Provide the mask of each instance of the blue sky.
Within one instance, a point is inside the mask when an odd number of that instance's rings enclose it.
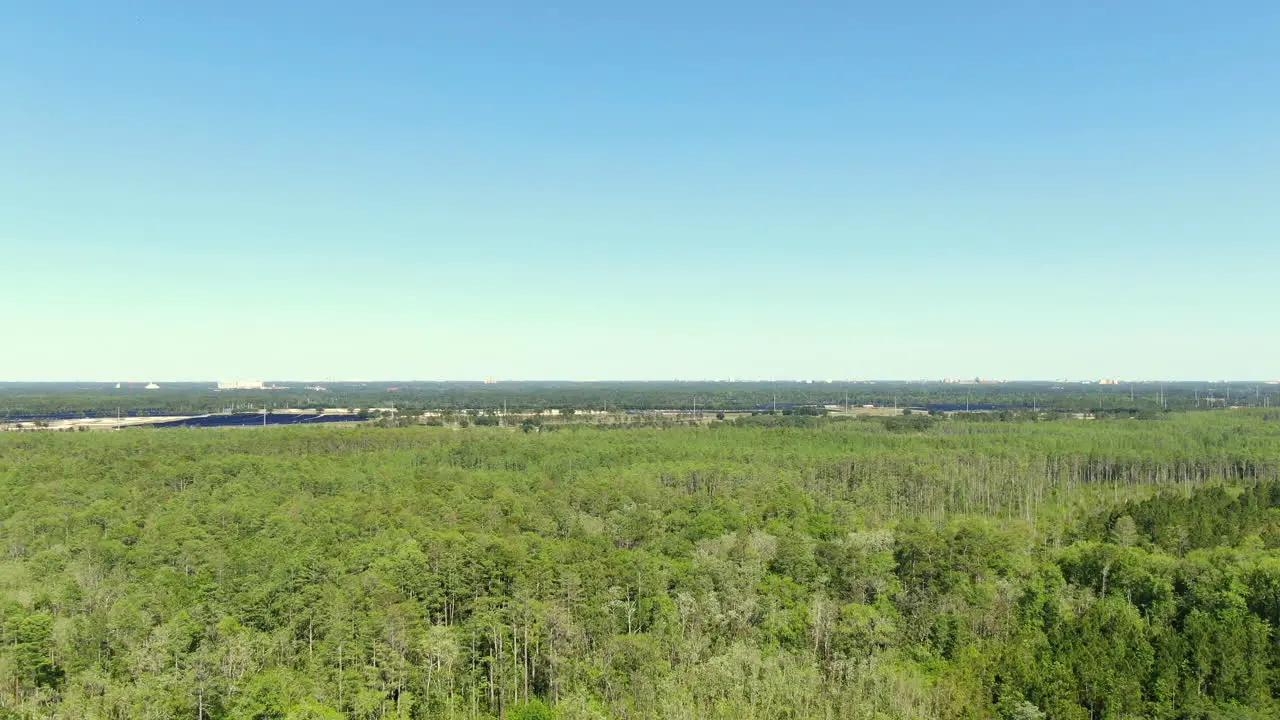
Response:
[[[289,378],[558,379],[995,377],[1264,378],[1280,377],[1280,287],[1280,4],[1272,2],[672,2],[268,3],[72,2],[0,3],[0,380]]]

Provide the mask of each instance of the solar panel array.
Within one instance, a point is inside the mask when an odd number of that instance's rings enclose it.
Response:
[[[355,422],[361,420],[358,416],[350,414],[323,414],[267,413],[264,420],[264,413],[237,413],[235,414],[223,414],[194,417],[154,424],[153,427],[165,428],[188,427],[221,427],[279,425],[309,425],[340,422]]]

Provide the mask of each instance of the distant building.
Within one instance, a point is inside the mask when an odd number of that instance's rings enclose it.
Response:
[[[144,389],[151,390],[156,390],[160,388],[158,384],[151,382],[146,385]]]
[[[486,377],[483,382],[485,383],[483,384],[497,384],[498,382],[499,381],[495,379],[490,377]]]
[[[1102,379],[1098,381],[1098,385],[1119,385],[1120,381],[1116,379]]]
[[[217,390],[221,391],[226,390],[260,390],[267,389],[263,381],[218,381],[217,386]]]

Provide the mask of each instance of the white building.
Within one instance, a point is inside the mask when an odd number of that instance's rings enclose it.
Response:
[[[217,390],[261,390],[266,389],[263,381],[218,381],[217,386]]]
[[[155,390],[161,388],[157,383],[151,382],[146,385],[145,388],[147,390]]]

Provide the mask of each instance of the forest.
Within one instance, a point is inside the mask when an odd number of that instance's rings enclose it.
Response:
[[[520,427],[293,427],[0,434],[0,718],[305,719],[441,718],[522,720],[655,719],[1255,720],[1280,714],[1280,413],[1262,408],[1078,420],[1029,418],[998,423],[916,415],[861,422],[826,417],[765,415],[692,427],[610,429],[572,425],[522,432]]]
[[[136,415],[190,415],[237,409],[340,407],[347,408],[396,408],[402,412],[482,410],[539,411],[564,408],[601,411],[691,410],[740,411],[779,409],[797,405],[855,407],[866,405],[941,411],[1018,409],[1120,414],[1247,407],[1280,407],[1280,385],[1264,382],[1209,383],[1205,382],[1130,382],[1107,384],[1031,381],[1002,383],[950,383],[946,382],[897,381],[657,382],[335,382],[317,386],[295,381],[275,381],[280,389],[217,392],[213,383],[164,383],[151,390],[142,384],[92,383],[0,383],[0,422],[13,418]]]

